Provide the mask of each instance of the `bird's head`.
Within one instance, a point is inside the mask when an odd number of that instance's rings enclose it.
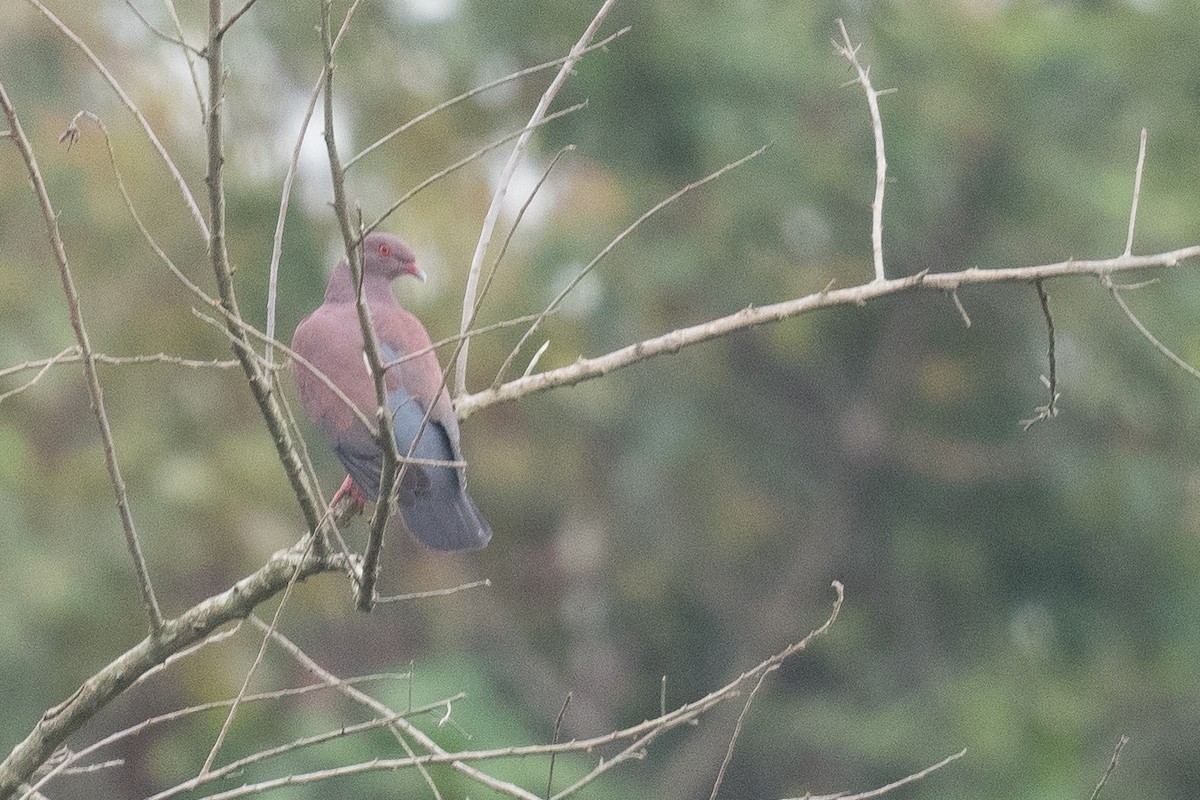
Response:
[[[389,282],[402,275],[410,275],[424,281],[427,275],[417,266],[415,255],[409,246],[392,234],[380,232],[370,232],[363,240],[364,271],[366,276],[383,275]]]

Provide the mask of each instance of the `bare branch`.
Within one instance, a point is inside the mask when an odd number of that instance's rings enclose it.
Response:
[[[389,408],[384,366],[371,317],[371,311],[364,295],[364,273],[361,217],[357,236],[351,225],[345,190],[345,172],[340,159],[335,137],[333,99],[334,53],[330,17],[332,0],[322,0],[320,28],[324,62],[324,135],[334,194],[333,209],[342,235],[347,263],[356,292],[356,306],[363,344],[363,352],[374,387],[377,406],[375,440],[381,451],[381,469],[378,500],[372,513],[357,594],[357,606],[362,610],[369,610],[372,606],[385,530],[392,508],[391,498],[394,489],[399,486],[407,469],[407,463],[401,464],[394,431],[394,422]],[[412,454],[420,434],[419,430],[407,454]],[[432,402],[426,414],[426,420],[433,408]]]
[[[189,70],[200,112],[202,125],[207,113],[205,100],[197,68],[192,58],[193,51],[199,54],[198,50],[187,44],[181,22],[174,4],[173,0],[161,0],[174,26],[177,38],[180,42]]]
[[[40,366],[39,371],[27,382],[13,389],[0,394],[0,403],[31,388],[38,383],[56,363],[80,360],[79,349],[77,345],[66,348],[57,355],[53,357],[34,362],[26,362],[20,365],[0,371],[0,377]]]
[[[872,205],[872,247],[875,277],[876,282],[886,280],[883,260],[882,237],[882,217],[887,165],[885,154],[881,115],[878,102],[878,97],[893,90],[878,91],[873,88],[869,78],[869,69],[862,66],[857,55],[861,45],[853,45],[842,19],[838,19],[837,23],[842,37],[842,43],[834,42],[835,49],[852,64],[857,74],[857,82],[862,85],[866,95],[871,116],[875,147],[876,179],[875,193]]]
[[[466,334],[476,313],[476,296],[485,255],[509,185],[518,165],[526,150],[534,128],[542,119],[570,73],[585,51],[614,4],[616,0],[606,0],[564,60],[560,69],[541,97],[524,132],[518,140],[497,182],[497,186],[481,227],[480,235],[471,263],[464,295],[460,333]],[[469,340],[463,338],[456,362],[454,395],[463,395],[467,393],[466,378]]]
[[[266,315],[266,337],[265,360],[269,367],[273,362],[273,341],[275,332],[278,273],[282,247],[283,232],[291,195],[291,189],[297,170],[300,154],[315,107],[328,73],[324,64],[310,96],[300,127],[283,184],[269,267],[268,292]],[[331,53],[335,52],[359,5],[360,0],[354,0],[348,10],[340,28],[331,45]]]
[[[740,712],[734,727],[725,756],[721,764],[711,792],[709,800],[716,800],[727,769],[732,759],[735,745],[741,731],[745,719],[753,702],[769,674],[769,671],[761,674],[752,690],[749,694],[741,712]]]
[[[259,368],[254,348],[242,326],[225,239],[225,214],[223,114],[224,66],[222,47],[222,0],[209,0],[209,23],[210,39],[207,48],[209,71],[209,103],[207,129],[208,174],[206,178],[212,223],[208,244],[209,256],[217,282],[225,326],[230,335],[235,356],[242,365],[247,381],[276,447],[276,451],[310,529],[316,537],[314,544],[316,555],[323,555],[324,542],[321,532],[324,514],[295,446],[277,395],[273,390],[270,375]]]
[[[524,800],[542,800],[538,796],[514,784],[500,780],[481,771],[468,762],[534,756],[568,752],[590,752],[605,745],[625,741],[631,742],[614,757],[600,762],[594,769],[578,781],[553,796],[557,799],[566,797],[623,761],[640,757],[645,746],[664,733],[695,721],[705,712],[735,696],[744,684],[776,669],[786,659],[807,648],[810,643],[829,630],[838,617],[844,597],[842,583],[835,581],[833,585],[836,595],[832,611],[826,621],[803,638],[743,673],[724,686],[694,701],[653,719],[597,737],[560,743],[454,753],[447,752],[423,732],[402,718],[397,718],[394,725],[427,750],[429,754],[398,759],[379,759],[316,772],[292,774],[285,777],[246,785],[210,796],[206,800],[231,800],[282,786],[312,783],[340,776],[434,764],[449,764],[457,771],[501,793]],[[276,630],[271,635],[306,668],[322,679],[337,683],[338,679],[320,666]],[[393,711],[375,699],[353,688],[339,685],[343,692],[382,715],[394,715]],[[265,624],[251,616],[251,621],[261,629],[267,628]]]
[[[379,227],[387,218],[418,193],[429,186],[504,144],[527,133],[535,128],[553,121],[586,107],[586,101],[548,115],[533,126],[528,126],[489,143],[463,158],[427,177],[393,203],[377,218],[365,228],[364,232],[370,232]]]
[[[573,385],[654,356],[676,352],[683,347],[725,335],[733,331],[775,322],[818,309],[846,305],[863,306],[875,299],[924,288],[950,292],[967,285],[1026,282],[1069,275],[1091,274],[1101,277],[1116,272],[1155,267],[1173,267],[1190,258],[1200,256],[1200,244],[1152,255],[1119,257],[1107,259],[1068,261],[1029,267],[986,269],[973,268],[952,272],[936,273],[924,272],[901,278],[875,281],[843,289],[830,288],[805,296],[762,306],[749,306],[732,314],[635,343],[594,358],[580,357],[574,364],[510,381],[502,385],[457,398],[456,405],[458,416],[463,419],[484,408],[560,386]]]
[[[150,21],[131,0],[125,0],[126,5],[152,35],[162,40],[180,47],[188,57],[189,66],[193,64],[190,57],[193,54],[202,56],[201,52],[187,42],[180,36],[173,36],[157,28]],[[199,80],[193,68],[192,73],[194,80]],[[197,81],[196,87],[199,97],[199,85]]]
[[[138,229],[147,243],[172,274],[191,292],[209,307],[221,308],[220,302],[212,297],[186,275],[173,261],[155,239],[138,213],[130,196],[117,163],[115,151],[106,125],[101,118],[89,111],[83,110],[77,112],[60,138],[60,142],[67,141],[68,145],[79,140],[82,135],[78,125],[79,119],[88,119],[99,128],[107,148],[110,166],[114,174],[117,187],[126,208]]]
[[[225,720],[211,749],[199,773],[199,778],[203,778],[210,773],[212,766],[244,698],[248,695],[249,685],[264,657],[270,637],[268,635],[263,638],[255,658],[245,677],[237,695],[231,704]],[[270,626],[270,630],[275,630],[299,575],[297,570],[283,590],[280,600],[276,607]],[[320,537],[314,536],[308,539],[309,546]],[[307,550],[301,557],[305,558],[310,554]]]
[[[254,4],[258,0],[245,0],[244,4],[226,20],[217,33],[218,38],[223,38],[230,29]]]
[[[423,591],[394,596],[376,598],[375,602],[379,604],[409,601],[419,599],[452,595],[467,590],[480,587],[491,587],[492,583],[489,578],[465,583],[449,588]]]
[[[59,231],[57,215],[53,208],[34,154],[4,87],[0,83],[0,102],[12,133],[12,140],[24,162],[40,207],[66,299],[71,323],[79,349],[92,408],[100,434],[106,465],[113,488],[118,512],[137,578],[152,635],[161,629],[163,620],[134,524],[125,485],[117,459],[114,439],[109,422],[88,333],[84,321],[78,293]]]

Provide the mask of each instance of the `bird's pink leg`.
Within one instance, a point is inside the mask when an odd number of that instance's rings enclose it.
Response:
[[[365,499],[358,488],[353,482],[351,477],[348,474],[342,484],[335,494],[330,502],[330,508],[335,507],[347,494],[351,497],[356,506],[356,511],[361,511],[365,505]]]

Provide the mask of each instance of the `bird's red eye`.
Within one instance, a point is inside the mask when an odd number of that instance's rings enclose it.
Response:
[[[388,244],[380,244],[377,249],[378,254],[383,257],[387,257],[391,256],[392,252],[392,247]]]

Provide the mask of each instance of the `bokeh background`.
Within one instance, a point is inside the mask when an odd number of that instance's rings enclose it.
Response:
[[[597,734],[656,714],[662,675],[672,706],[699,696],[806,633],[828,615],[834,578],[846,583],[847,603],[833,632],[770,679],[747,717],[721,796],[773,798],[876,787],[967,747],[964,759],[903,793],[904,798],[1087,798],[1120,735],[1132,737],[1108,791],[1153,800],[1200,795],[1200,385],[1150,348],[1094,278],[1050,282],[1063,414],[1024,433],[1019,423],[1045,402],[1046,330],[1032,286],[964,289],[968,329],[948,297],[926,292],[823,312],[727,337],[584,384],[480,412],[463,427],[473,494],[497,533],[487,551],[460,557],[431,554],[397,534],[388,539],[384,592],[422,591],[489,577],[492,587],[356,613],[344,580],[330,575],[297,588],[280,629],[341,676],[408,672],[371,688],[401,706],[467,691],[446,727],[423,721],[452,749],[547,742],[567,691],[574,693],[560,738]],[[547,337],[547,368],[728,312],[870,278],[869,210],[875,170],[865,98],[830,43],[843,17],[881,89],[890,171],[884,230],[889,275],[1117,255],[1123,247],[1140,128],[1150,133],[1135,252],[1157,252],[1200,242],[1200,33],[1195,2],[839,2],[633,0],[619,3],[603,31],[633,30],[579,64],[557,103],[589,106],[539,132],[504,217],[508,222],[556,151],[573,143],[524,217],[479,317],[485,324],[540,310],[611,237],[669,192],[769,142],[766,154],[658,214],[603,261],[516,362],[518,371]],[[46,709],[145,633],[138,599],[79,366],[66,364],[0,405],[0,750],[15,744]],[[98,351],[226,359],[227,344],[139,236],[117,193],[103,141],[90,126],[70,152],[56,140],[80,108],[103,117],[139,210],[185,273],[212,289],[203,240],[141,131],[80,53],[27,2],[0,4],[0,71],[47,176]],[[102,367],[101,379],[135,516],[166,611],[174,614],[246,574],[301,535],[302,519],[239,371],[156,366]],[[336,109],[346,155],[446,98],[514,70],[565,55],[599,3],[556,0],[365,0],[338,56]],[[242,307],[254,325],[266,324],[267,269],[285,169],[320,62],[316,4],[260,0],[228,36],[229,241]],[[151,35],[122,2],[49,1],[127,87],[202,198],[204,141],[196,95],[179,49]],[[40,217],[15,150],[0,140],[0,368],[53,355],[74,342]],[[410,241],[432,280],[397,288],[438,339],[456,332],[465,273],[505,149],[425,189],[384,225]],[[348,185],[369,220],[426,176],[523,124],[551,74],[540,73],[482,94],[421,123],[353,167]],[[282,339],[318,300],[338,246],[321,139],[314,129],[304,147],[283,243],[278,315]],[[142,797],[196,773],[224,717],[216,712],[155,729],[108,753],[125,766],[60,782],[52,797]],[[707,798],[739,708],[731,704],[585,792],[587,797]],[[77,747],[155,713],[235,694],[258,647],[245,631],[137,687],[71,741]],[[246,706],[225,748],[230,756],[362,718],[334,696],[312,695]],[[1186,264],[1127,297],[1141,318],[1184,358],[1199,363],[1198,278]],[[392,774],[276,792],[287,798],[423,796],[420,782]],[[396,754],[396,743],[380,733],[298,756],[265,775]],[[474,341],[469,387],[488,386],[521,330],[509,328]],[[272,650],[251,688],[267,691],[312,679]],[[548,764],[532,759],[496,769],[537,791]],[[205,3],[177,1],[190,40],[203,42]],[[343,474],[306,427],[327,493]],[[438,771],[444,797],[489,795]],[[137,5],[162,30],[172,26],[159,3]],[[590,762],[559,759],[560,785]],[[29,371],[0,378],[0,393],[33,377]]]

